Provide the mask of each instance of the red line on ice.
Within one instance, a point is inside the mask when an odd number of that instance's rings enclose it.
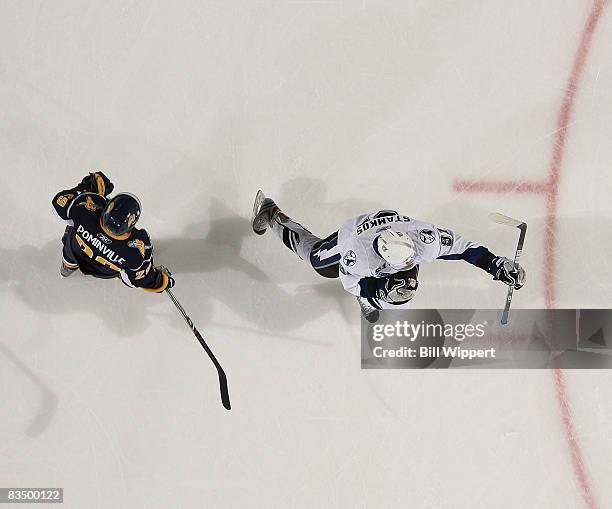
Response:
[[[575,432],[572,413],[565,379],[564,371],[560,369],[554,369],[553,373],[554,379],[555,390],[561,413],[562,423],[566,441],[569,447],[575,475],[579,484],[586,506],[590,509],[598,509],[592,492],[590,480],[587,474],[579,443],[578,443]]]
[[[477,181],[459,180],[454,183],[453,188],[458,192],[504,193],[544,194],[546,202],[544,269],[545,303],[547,308],[555,308],[555,291],[554,280],[556,245],[556,235],[559,181],[565,150],[568,125],[573,112],[575,97],[581,80],[595,30],[607,0],[594,0],[592,8],[581,36],[580,44],[574,58],[572,70],[567,82],[561,109],[558,118],[556,135],[546,181]],[[580,447],[576,438],[567,388],[563,371],[559,369],[553,371],[556,396],[560,408],[564,435],[570,451],[574,473],[580,487],[585,504],[590,509],[596,509],[597,507]]]
[[[555,231],[557,219],[558,195],[558,189],[561,167],[565,150],[567,130],[570,118],[573,111],[575,95],[580,83],[595,29],[598,21],[603,11],[605,0],[595,0],[581,38],[580,45],[574,59],[573,68],[567,83],[563,102],[558,121],[553,153],[549,168],[548,184],[550,186],[546,201],[547,212],[545,226],[545,241],[544,276],[546,296],[546,306],[551,309],[555,304],[554,271],[555,267],[555,252],[556,248]]]

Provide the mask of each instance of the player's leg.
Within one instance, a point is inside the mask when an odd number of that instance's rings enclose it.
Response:
[[[323,240],[321,240],[311,247],[309,259],[310,263],[317,273],[326,278],[339,278],[339,264],[341,256],[338,246],[338,232],[336,231]]]
[[[298,257],[311,265],[315,271],[324,277],[331,278],[335,278],[339,277],[339,267],[340,255],[337,248],[337,231],[325,239],[321,239],[312,233],[302,225],[294,221],[279,210],[270,224],[270,228],[281,240],[285,246],[293,251]]]
[[[71,248],[71,239],[72,227],[68,225],[62,238],[62,263],[60,269],[60,273],[62,277],[68,277],[74,273],[79,267],[78,261]]]
[[[320,239],[303,226],[290,218],[282,212],[272,199],[266,198],[260,190],[256,197],[253,211],[252,226],[255,233],[262,235],[269,228],[280,238],[284,245],[297,254],[299,258],[311,264],[315,271],[324,277],[333,278],[339,277],[339,266],[340,256],[337,246],[337,232],[324,239]]]

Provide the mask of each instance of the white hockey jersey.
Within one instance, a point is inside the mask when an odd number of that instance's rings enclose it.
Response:
[[[374,241],[379,234],[387,229],[405,232],[414,242],[416,250],[416,264],[429,263],[437,259],[463,259],[478,266],[478,261],[488,254],[492,256],[484,246],[466,239],[448,229],[438,228],[432,224],[414,219],[393,211],[380,211],[375,213],[362,215],[348,220],[341,227],[338,233],[338,249],[341,256],[340,263],[340,279],[346,291],[358,296],[363,294],[359,283],[365,278],[373,277],[378,278],[397,273],[374,249]]]

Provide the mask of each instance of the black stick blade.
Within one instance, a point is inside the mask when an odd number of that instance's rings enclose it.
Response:
[[[224,372],[222,370],[219,374],[219,379],[221,399],[223,405],[227,410],[231,410],[231,406],[228,388],[227,378]]]
[[[192,329],[196,337],[214,365],[217,371],[219,380],[221,398],[223,406],[228,410],[231,410],[231,407],[227,379],[226,375],[221,365],[208,345],[195,326],[193,326]]]

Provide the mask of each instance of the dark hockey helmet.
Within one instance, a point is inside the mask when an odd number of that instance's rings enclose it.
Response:
[[[122,236],[130,232],[136,224],[141,214],[141,206],[137,197],[129,193],[120,193],[111,199],[106,205],[101,217],[101,223],[103,228],[115,236]]]

